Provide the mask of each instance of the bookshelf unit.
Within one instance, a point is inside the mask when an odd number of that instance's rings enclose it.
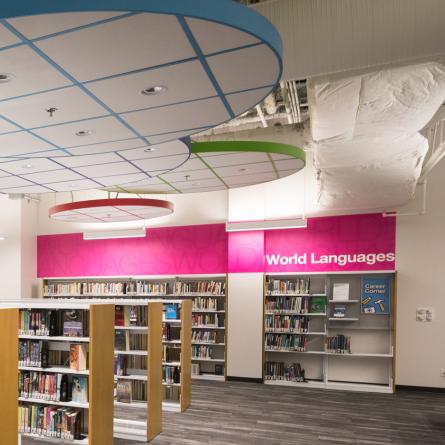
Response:
[[[146,301],[141,302],[124,300],[125,301],[115,301],[115,342],[114,346],[115,368],[115,385],[130,385],[131,393],[140,396],[141,388],[144,393],[139,401],[134,402],[138,406],[146,405],[146,421],[133,424],[131,429],[126,427],[126,420],[118,417],[121,412],[120,408],[133,404],[133,396],[126,402],[119,401],[119,389],[117,389],[115,402],[116,412],[114,423],[114,436],[123,439],[133,438],[145,441],[152,441],[162,430],[162,399],[163,395],[162,378],[162,329],[163,306],[162,302]],[[138,363],[142,369],[133,369]],[[137,392],[132,388],[140,386]],[[132,338],[137,335],[137,339]]]
[[[309,387],[390,393],[394,392],[394,310],[396,298],[394,274],[385,272],[361,274],[265,274],[264,308],[264,355],[263,380],[265,384]],[[366,276],[391,277],[390,313],[386,315],[382,314],[361,314],[361,279]],[[333,286],[340,283],[349,283],[349,298],[333,301]],[[334,317],[335,305],[341,305],[344,311],[343,317]],[[309,287],[294,285],[298,282],[302,283],[311,282]],[[332,349],[333,345],[346,349]],[[300,371],[304,369],[304,379]],[[317,313],[312,307],[316,307]]]
[[[226,356],[227,334],[226,330],[227,322],[227,291],[227,275],[212,276],[185,276],[177,277],[174,286],[174,293],[176,297],[192,300],[192,358],[192,379],[198,379],[224,381],[226,376]]]
[[[227,274],[219,275],[191,275],[122,277],[51,278],[42,280],[42,294],[44,298],[57,297],[86,298],[126,298],[130,299],[151,298],[161,298],[165,300],[177,299],[192,300],[192,320],[192,379],[225,380],[227,365],[226,353],[228,336],[225,328],[227,324]]]
[[[19,417],[15,427],[15,435],[20,422],[19,434],[23,436],[40,437],[49,442],[89,445],[100,445],[113,442],[113,342],[114,306],[110,304],[93,304],[69,300],[45,301],[40,302],[23,300],[14,304],[17,309],[17,325],[19,360]],[[53,429],[46,432],[39,431],[37,423],[29,424],[29,420],[36,422],[39,412],[48,417],[65,416],[66,422],[70,422],[80,428],[81,437],[56,436],[57,432]],[[82,336],[69,336],[80,333],[80,323],[82,323]],[[83,369],[82,357],[85,359],[86,369]],[[53,336],[55,329],[63,331]],[[74,363],[80,363],[79,368],[73,368]],[[72,400],[78,398],[80,393],[82,400]],[[15,389],[16,383],[10,386]],[[17,382],[17,376],[12,381]]]

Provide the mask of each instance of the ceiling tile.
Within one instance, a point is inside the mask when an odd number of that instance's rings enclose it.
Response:
[[[0,118],[0,134],[3,133],[18,131],[20,131],[20,128]],[[0,103],[1,105],[1,101]]]
[[[77,190],[96,189],[101,186],[98,183],[88,179],[81,179],[83,180],[74,181],[58,182],[60,183],[51,184],[51,188],[55,189],[57,191],[73,191]]]
[[[19,132],[16,133],[0,135],[0,156],[20,156],[29,154],[31,155],[36,152],[49,150],[54,148],[53,146],[26,132]]]
[[[101,25],[38,42],[38,46],[55,61],[74,76],[78,81],[84,81],[126,72],[151,66],[155,66],[196,56],[183,32],[176,17],[172,15],[151,14],[147,13],[137,15]]]
[[[210,179],[215,178],[215,174],[211,170],[206,168],[207,169],[184,172],[178,172],[174,171],[171,173],[161,175],[163,179],[171,183],[189,181],[194,181],[206,179]],[[188,178],[185,177],[188,176]]]
[[[101,154],[96,154],[80,156],[62,157],[57,157],[57,162],[67,167],[72,167],[70,168],[79,167],[93,165],[101,165],[115,162],[119,162],[123,160],[115,153],[103,153]]]
[[[113,117],[104,117],[83,122],[63,124],[53,127],[41,128],[33,132],[49,140],[60,147],[71,147],[77,145],[81,142],[94,144],[94,143],[114,141],[120,139],[133,138],[134,134],[125,126],[119,122]],[[91,131],[92,133],[86,136],[77,136],[76,133],[80,131]],[[91,149],[91,153],[95,152]]]
[[[45,171],[57,170],[61,168],[60,166],[48,159],[44,158],[29,158],[27,159],[15,160],[0,164],[0,168],[12,174],[17,175],[22,175]]]
[[[219,156],[208,156],[204,153],[200,153],[200,156],[212,167],[235,166],[240,166],[244,164],[251,164],[259,162],[270,162],[268,157],[266,153],[250,152],[241,152],[235,153],[231,152],[227,152],[223,155]]]
[[[180,190],[181,192],[186,193],[200,193],[216,191],[227,190],[227,186],[226,188],[221,182],[221,184],[220,186],[208,187],[194,187],[193,190],[189,189],[184,189]]]
[[[144,147],[135,149],[127,150],[119,152],[121,156],[129,160],[144,159],[148,159],[168,156],[177,155],[182,155],[189,156],[189,147],[180,141],[172,141],[163,144],[153,145],[149,147]],[[153,151],[146,151],[151,150]]]
[[[296,173],[295,170],[283,170],[279,171],[279,174],[280,178],[283,178],[291,175]]]
[[[121,185],[122,188],[130,192],[151,193],[173,193],[174,189],[168,185],[164,183],[160,184],[152,185],[141,185],[143,184],[137,185],[132,184],[126,185]]]
[[[0,25],[0,47],[4,47],[15,44],[20,43],[20,39],[17,37],[10,31],[2,25]]]
[[[205,165],[200,159],[196,158],[190,158],[182,165],[174,170],[175,173],[178,173],[186,171],[190,171],[208,169]]]
[[[292,156],[285,155],[283,154],[279,154],[271,153],[271,156],[274,161],[283,160],[296,159]]]
[[[67,151],[75,156],[88,155],[92,153],[107,153],[113,151],[125,150],[140,147],[146,147],[149,145],[138,137],[124,140],[87,145],[81,145],[73,147],[69,147]]]
[[[113,186],[120,184],[124,183],[122,182],[129,183],[136,182],[142,180],[147,177],[144,173],[134,173],[136,174],[131,174],[119,175],[100,177],[100,182],[106,186],[106,187]]]
[[[197,181],[196,182],[192,181],[178,182],[174,184],[175,187],[183,191],[187,190],[188,191],[193,191],[194,189],[206,187],[220,187],[225,188],[224,184],[217,178],[212,178],[214,179],[205,179]]]
[[[89,177],[100,178],[101,176],[120,175],[137,173],[141,173],[138,169],[129,163],[125,162],[118,162],[116,163],[107,164],[106,166],[100,165],[81,167],[74,168],[74,170],[84,175]]]
[[[274,161],[275,165],[278,170],[288,170],[292,169],[296,171],[303,168],[305,164],[303,160],[294,158],[293,159],[283,160]]]
[[[49,172],[35,173],[21,176],[24,178],[40,184],[50,184],[55,182],[70,181],[81,180],[82,176],[70,170],[64,169],[50,171]],[[51,185],[48,186],[52,187]]]
[[[260,174],[225,177],[224,180],[230,187],[234,187],[246,185],[251,185],[274,180],[278,179],[275,173],[258,173]]]
[[[229,119],[227,112],[220,99],[205,99],[183,104],[168,106],[157,109],[128,113],[121,117],[142,134],[147,135],[179,131],[190,128],[199,128],[207,126],[212,126],[223,122]]]
[[[90,12],[45,14],[34,16],[30,16],[8,19],[8,22],[27,38],[32,39],[89,24],[98,21],[121,15],[124,12]]]
[[[7,188],[17,187],[31,185],[35,185],[30,182],[26,180],[16,176],[8,176],[10,177],[6,177],[0,178],[0,189]]]
[[[257,43],[259,42],[259,40],[246,32],[240,31],[228,26],[203,20],[191,18],[187,18],[186,20],[203,53],[206,54]]]
[[[218,167],[214,169],[216,173],[224,179],[230,176],[248,176],[254,173],[263,173],[270,172],[275,174],[275,178],[278,179],[272,164],[269,162],[263,162],[265,163],[246,164],[239,166]]]
[[[192,61],[167,67],[113,78],[88,84],[87,88],[114,110],[117,113],[146,108],[150,108],[218,95],[199,61]],[[142,94],[141,90],[155,86],[166,86],[168,90],[157,95],[149,96]]]
[[[270,92],[270,88],[263,88],[259,89],[256,89],[252,91],[248,91],[240,93],[232,94],[227,95],[226,97],[233,111],[237,115],[242,114],[246,109],[246,104],[252,104],[252,107],[261,102]]]
[[[0,102],[0,114],[24,127],[29,128],[54,125],[60,123],[82,119],[87,119],[108,114],[106,110],[77,87],[72,87],[59,90],[24,97],[4,102]],[[52,108],[57,109],[51,117],[48,110]],[[86,122],[79,125],[88,125]]]
[[[208,57],[207,61],[220,86],[225,93],[236,92],[275,84],[279,79],[279,68],[276,62],[276,57],[272,50],[266,45],[261,45],[231,53]],[[227,69],[228,66],[233,67],[242,67],[242,71],[235,69]],[[246,110],[252,107],[255,103],[246,106]],[[249,59],[249,63],[244,62]]]
[[[1,96],[0,101],[5,99],[69,85],[69,81],[47,62],[25,45],[18,47],[0,51],[0,64],[2,72],[9,73],[15,77],[10,81],[1,85]]]
[[[145,171],[149,172],[158,171],[163,171],[172,169],[176,166],[182,162],[187,161],[188,155],[176,155],[163,157],[138,160],[133,161],[134,164]]]
[[[195,135],[207,130],[210,127],[202,127],[204,128],[185,130],[187,131],[182,131],[170,133],[163,134],[153,135],[148,138],[150,142],[150,143],[154,144],[161,143],[165,141],[173,140],[177,139],[182,138],[189,135]]]
[[[4,188],[0,187],[0,193],[7,193],[14,194],[12,193],[28,194],[32,194],[36,193],[36,194],[53,192],[54,191],[49,188],[47,188],[43,186],[35,185],[29,185],[24,187],[10,188]]]

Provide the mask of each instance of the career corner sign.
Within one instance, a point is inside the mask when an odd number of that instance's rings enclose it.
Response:
[[[362,277],[361,294],[361,310],[363,314],[390,314],[390,303],[391,281],[391,277]]]

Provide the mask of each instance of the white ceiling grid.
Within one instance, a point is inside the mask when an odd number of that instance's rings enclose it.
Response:
[[[445,66],[434,62],[382,70],[346,78],[334,76],[313,79],[310,83],[308,93],[310,107],[312,135],[315,142],[314,163],[318,170],[319,202],[324,208],[391,208],[404,203],[413,197],[416,184],[420,175],[422,163],[428,148],[428,142],[419,132],[431,119],[445,99]]]
[[[269,93],[279,79],[279,63],[276,55],[268,45],[247,33],[231,27],[198,19],[164,14],[104,11],[99,13],[70,13],[23,17],[0,21],[0,65],[3,72],[12,75],[10,81],[0,83],[0,177],[0,193],[39,193],[107,187],[143,181],[181,166],[190,156],[189,146],[178,140],[222,123],[251,108]],[[158,85],[168,87],[164,93],[152,96],[140,94],[143,89]],[[162,180],[156,185],[176,191]],[[7,157],[22,158],[22,161],[4,159]],[[216,182],[208,182],[205,188],[215,186]],[[54,113],[46,111],[54,107]]]

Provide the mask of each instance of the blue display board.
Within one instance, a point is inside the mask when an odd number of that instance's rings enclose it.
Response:
[[[391,277],[362,277],[361,296],[361,312],[365,314],[390,314],[390,301],[391,281]]]

